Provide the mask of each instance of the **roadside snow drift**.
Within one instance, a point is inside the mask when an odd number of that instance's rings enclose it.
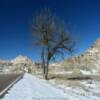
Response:
[[[4,98],[0,99],[3,100],[69,100],[67,96],[68,95],[66,95],[60,90],[56,88],[55,88],[49,84],[47,84],[47,81],[43,80],[41,80],[29,74],[25,74],[23,78],[24,79],[22,79],[11,88],[12,89],[7,92],[9,93],[5,95]]]

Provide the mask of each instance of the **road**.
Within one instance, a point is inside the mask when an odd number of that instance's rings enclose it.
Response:
[[[1,92],[5,89],[14,81],[20,76],[23,74],[0,74],[0,93],[3,93]],[[0,94],[0,95],[1,98],[1,94]],[[5,90],[5,92],[6,92],[6,91]]]

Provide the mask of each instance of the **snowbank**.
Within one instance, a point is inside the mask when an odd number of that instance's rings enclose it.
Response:
[[[11,88],[12,89],[8,91],[8,95],[7,93],[4,98],[0,100],[67,100],[67,98],[68,98],[66,94],[65,94],[60,90],[56,88],[55,88],[49,84],[47,84],[47,81],[43,80],[41,80],[29,74],[25,74],[23,78],[24,79],[22,79]]]

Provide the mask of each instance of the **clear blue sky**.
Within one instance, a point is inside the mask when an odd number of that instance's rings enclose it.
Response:
[[[32,17],[35,13],[43,8],[47,7],[51,9],[54,13],[65,21],[65,23],[68,23],[71,28],[72,33],[80,38],[80,42],[77,48],[78,48],[78,52],[81,53],[85,51],[96,39],[100,37],[100,0],[0,0],[0,59],[11,59],[15,57],[20,54],[22,54],[30,57],[35,60],[36,60],[40,57],[38,55],[39,49],[37,48],[32,48],[30,27],[30,23],[32,19]]]

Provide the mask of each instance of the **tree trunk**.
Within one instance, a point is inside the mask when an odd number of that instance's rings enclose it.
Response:
[[[45,65],[43,65],[43,77],[45,80]]]
[[[49,64],[49,60],[47,60],[47,63],[45,67],[45,79],[48,80],[48,70]]]
[[[42,56],[41,54],[42,62],[43,74],[43,78],[47,80],[48,78],[48,70],[49,62],[50,60],[48,55],[47,57],[47,61],[45,61],[45,59],[44,55],[45,57],[44,53],[44,49],[42,49]],[[49,53],[49,50],[48,51]]]
[[[47,81],[48,77],[48,66],[46,66],[45,69],[45,75],[44,77]]]
[[[42,72],[43,75],[44,80],[45,78],[45,66],[44,53],[44,49],[42,49],[41,60],[42,58],[42,64],[43,74]]]

